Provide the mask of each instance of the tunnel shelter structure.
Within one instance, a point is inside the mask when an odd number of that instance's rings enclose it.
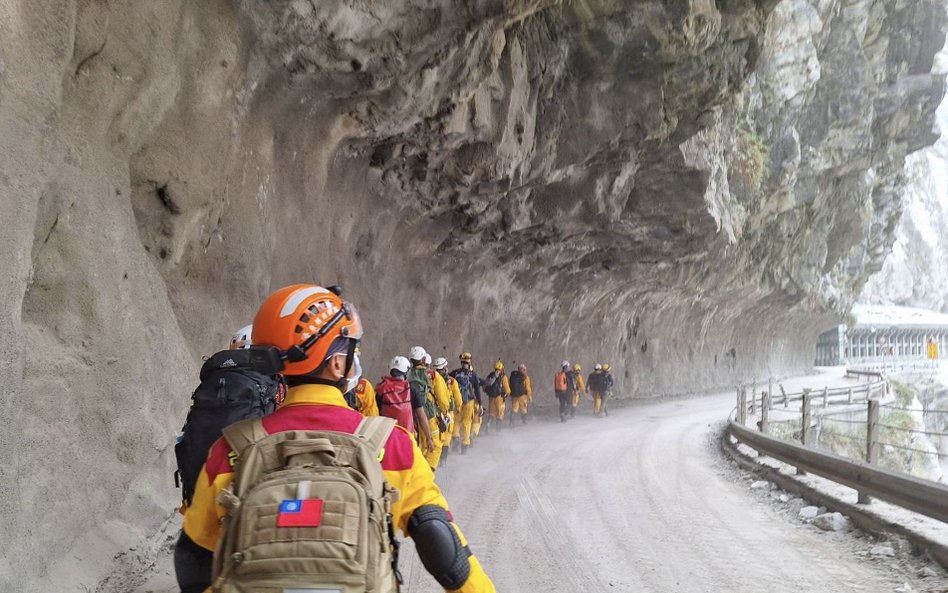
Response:
[[[840,325],[820,335],[817,342],[815,364],[821,366],[883,362],[912,362],[928,360],[928,341],[933,338],[937,347],[937,358],[945,357],[945,348],[948,341],[948,314],[907,307],[867,305],[856,305],[851,312],[856,321],[852,326]]]

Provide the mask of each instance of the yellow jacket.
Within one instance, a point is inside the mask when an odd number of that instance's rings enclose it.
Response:
[[[371,383],[364,377],[360,379],[355,391],[357,402],[357,410],[365,416],[378,416],[379,414],[376,398],[376,394],[374,388]]]
[[[448,376],[447,379],[447,384],[451,399],[454,405],[454,410],[460,412],[463,406],[463,399],[458,382],[454,377]]]
[[[526,391],[526,396],[528,401],[532,401],[533,396],[531,380],[529,376],[525,374],[524,377],[524,387]]]
[[[392,504],[392,513],[395,526],[407,537],[407,523],[415,510],[424,505],[436,505],[448,510],[448,504],[434,480],[434,475],[414,439],[399,425],[389,437],[381,456],[382,467],[388,484],[398,489],[400,498]],[[339,390],[329,385],[302,385],[290,388],[283,405],[279,410],[263,418],[264,426],[268,433],[290,430],[329,430],[354,433],[363,416],[348,406]],[[217,501],[220,492],[230,485],[234,476],[232,465],[236,458],[225,439],[219,439],[212,447],[197,481],[192,503],[185,512],[182,529],[193,542],[209,550],[214,550],[220,536],[220,522],[225,513]],[[466,582],[458,591],[466,593],[493,593],[495,588],[475,557],[470,556],[471,572]],[[468,544],[457,526],[451,523],[463,546]]]
[[[586,386],[585,381],[583,377],[580,373],[574,373],[574,377],[576,389],[575,390],[579,392],[586,392]]]
[[[441,412],[448,413],[450,409],[450,401],[451,395],[444,378],[437,372],[435,372],[432,382],[432,390],[435,404]]]

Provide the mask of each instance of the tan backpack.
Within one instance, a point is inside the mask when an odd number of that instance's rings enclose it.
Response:
[[[330,431],[288,431],[267,435],[260,419],[242,421],[225,428],[222,433],[238,456],[233,484],[219,494],[219,501],[226,511],[221,538],[214,556],[213,591],[223,593],[393,593],[398,591],[397,549],[390,507],[399,494],[386,483],[379,456],[396,422],[387,417],[366,417],[353,434]]]

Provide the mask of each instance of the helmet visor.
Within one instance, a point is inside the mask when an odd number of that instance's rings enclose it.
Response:
[[[342,329],[342,336],[360,341],[363,336],[363,328],[359,314],[355,305],[349,302],[344,302],[342,312],[348,321],[348,325]]]

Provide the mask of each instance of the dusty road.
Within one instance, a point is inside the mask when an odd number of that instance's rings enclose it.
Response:
[[[912,578],[892,567],[896,560],[871,561],[859,556],[859,545],[851,534],[821,532],[781,513],[749,489],[747,478],[723,459],[716,441],[723,420],[733,406],[733,396],[723,395],[613,409],[609,418],[592,418],[588,398],[576,419],[560,425],[549,408],[527,425],[504,429],[503,434],[482,436],[469,455],[452,457],[437,475],[456,518],[501,593],[592,593],[607,592],[702,593],[895,592],[908,580],[914,591],[932,590],[929,582]],[[438,593],[442,591],[422,567],[409,540],[402,547],[401,567],[411,593]],[[170,557],[161,558],[151,578],[134,592],[175,592]],[[840,377],[809,378],[784,382],[789,392],[821,380],[836,385]]]
[[[852,536],[825,533],[794,523],[753,497],[745,482],[723,460],[713,441],[719,424],[733,404],[731,396],[712,397],[613,410],[609,419],[592,418],[587,407],[583,414],[563,425],[548,416],[525,426],[484,437],[467,456],[451,459],[438,477],[458,521],[500,591],[586,593],[606,591],[639,592],[709,592],[892,591],[903,582],[886,568],[856,557],[841,541]],[[411,593],[440,591],[406,544],[402,563]]]

